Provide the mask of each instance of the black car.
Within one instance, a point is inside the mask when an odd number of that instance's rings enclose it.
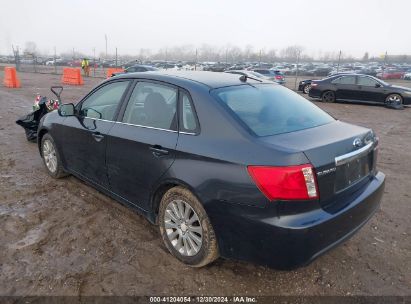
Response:
[[[124,72],[117,72],[112,74],[112,76],[115,76],[120,75],[126,73],[142,72],[153,71],[158,71],[158,68],[146,65],[142,65],[136,64],[125,69]]]
[[[311,84],[313,80],[311,79],[307,79],[299,82],[298,91],[300,91],[305,94],[308,94],[311,88]],[[335,76],[340,75],[344,75],[349,73],[341,72],[340,73],[336,73],[326,77],[326,78]]]
[[[346,74],[342,75],[336,75],[320,80],[313,80],[309,92],[309,96],[315,98],[320,98],[325,102],[343,101],[368,102],[379,103],[397,107],[404,105],[411,104],[411,88],[402,87],[389,84],[372,76],[357,74]]]
[[[158,225],[165,245],[173,255],[186,264],[198,267],[210,263],[219,256],[250,261],[278,268],[290,268],[306,264],[348,238],[367,222],[378,208],[383,192],[386,177],[376,167],[378,141],[372,130],[338,121],[304,98],[282,86],[233,74],[204,72],[153,72],[126,74],[108,79],[95,88],[76,105],[64,104],[58,110],[45,115],[41,121],[38,133],[39,150],[49,174],[57,179],[69,173],[87,182],[116,200],[134,207],[151,222]]]
[[[311,88],[311,84],[313,80],[309,79],[305,80],[303,80],[299,82],[298,91],[300,91],[305,94],[308,94]]]

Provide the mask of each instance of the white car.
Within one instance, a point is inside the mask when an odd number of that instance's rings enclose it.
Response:
[[[45,64],[46,66],[55,65],[54,60],[53,58],[52,60],[45,61],[47,62]],[[63,61],[61,60],[63,59],[58,58],[56,60],[56,64],[57,64]]]
[[[409,73],[405,73],[403,77],[403,79],[407,80],[411,80],[411,72],[407,72]]]

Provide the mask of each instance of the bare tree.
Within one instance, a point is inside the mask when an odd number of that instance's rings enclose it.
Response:
[[[37,47],[36,43],[32,41],[29,41],[25,43],[24,53],[27,54],[33,55],[36,54],[37,48]]]
[[[297,57],[301,56],[303,49],[303,47],[296,45],[292,46],[289,46],[284,49],[282,49],[280,53],[282,58],[286,60],[290,60],[294,61],[298,58]]]

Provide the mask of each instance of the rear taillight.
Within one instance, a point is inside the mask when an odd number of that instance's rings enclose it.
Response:
[[[280,80],[284,78],[283,77],[279,75],[276,75],[275,78]]]
[[[317,185],[315,174],[313,168],[309,163],[304,165],[282,167],[260,166],[248,166],[248,171],[257,186],[270,201],[275,199],[282,200],[303,200],[318,199],[319,195]]]

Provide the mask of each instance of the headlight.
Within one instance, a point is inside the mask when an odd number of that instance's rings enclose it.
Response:
[[[305,84],[305,82],[303,81],[301,81],[300,84]]]

